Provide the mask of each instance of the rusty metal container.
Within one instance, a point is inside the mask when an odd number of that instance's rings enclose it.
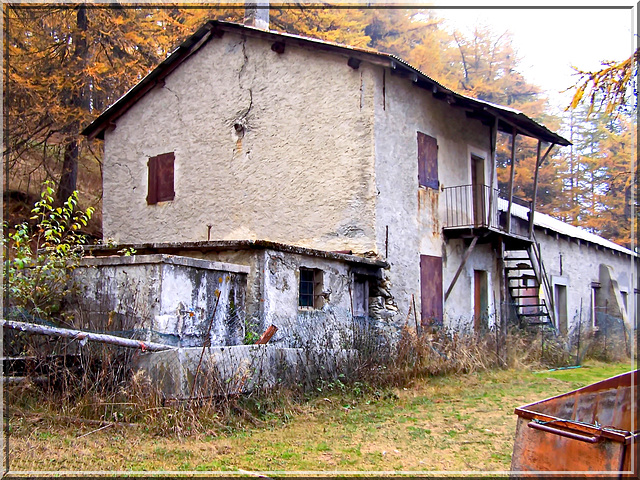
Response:
[[[637,422],[638,384],[638,369],[561,395],[517,408],[514,412],[518,417],[511,467],[512,472],[580,472],[618,477],[632,476],[638,478],[638,446],[640,439]]]

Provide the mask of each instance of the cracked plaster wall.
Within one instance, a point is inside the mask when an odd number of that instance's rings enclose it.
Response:
[[[468,259],[445,305],[444,326],[459,332],[473,332],[474,324],[474,270],[487,271],[488,299],[487,326],[493,327],[496,316],[496,309],[499,316],[500,308],[500,274],[496,253],[491,244],[477,244]],[[446,246],[446,250],[443,260],[443,292],[450,285],[459,266],[467,246],[462,239],[449,240]]]
[[[577,327],[581,303],[583,328],[587,324],[591,322],[591,288],[592,282],[604,282],[605,278],[601,274],[602,265],[607,266],[611,276],[611,280],[615,281],[617,289],[628,294],[627,300],[626,319],[633,327],[637,314],[635,307],[634,289],[638,288],[638,280],[636,276],[637,260],[635,265],[631,256],[614,254],[611,250],[602,248],[596,250],[595,246],[551,234],[545,234],[536,229],[536,237],[540,245],[542,258],[547,272],[552,282],[567,285],[567,300],[568,328],[570,332]],[[603,287],[596,298],[597,307],[604,307],[608,298],[610,303],[622,303],[620,297],[614,299],[614,294],[610,291],[605,292]],[[560,266],[562,262],[562,272]]]
[[[246,287],[246,271],[236,265],[214,264],[207,262],[193,266],[188,258],[180,264],[173,264],[165,261],[163,255],[127,256],[125,260],[109,257],[84,259],[80,267],[74,270],[74,279],[80,286],[80,291],[69,307],[74,312],[78,327],[93,330],[122,331],[136,331],[147,340],[183,347],[201,346],[205,340],[210,321],[215,312],[209,338],[212,345],[234,345],[243,343]]]
[[[246,331],[251,332],[253,337],[258,337],[271,325],[278,327],[278,331],[269,343],[275,345],[286,347],[319,346],[330,348],[342,348],[353,340],[354,321],[352,317],[351,298],[354,269],[349,264],[335,260],[268,250],[225,251],[202,253],[192,252],[199,257],[218,262],[231,262],[248,266],[250,270],[247,276]],[[299,292],[299,273],[301,267],[322,270],[323,291],[327,295],[321,309],[302,309],[298,308]],[[374,269],[370,273],[370,305],[377,301],[375,286],[377,282]],[[356,270],[360,274],[366,273],[366,269],[361,267]],[[360,319],[356,321],[369,324],[370,320]],[[371,309],[373,316],[377,317],[375,307]]]
[[[441,220],[446,217],[443,191],[418,186],[417,131],[436,137],[438,146],[438,176],[441,187],[470,184],[470,154],[474,153],[486,159],[490,151],[489,128],[466,117],[464,110],[451,107],[444,101],[437,100],[426,90],[413,86],[411,81],[391,74],[379,67],[376,71],[375,125],[376,179],[377,196],[376,207],[376,239],[378,252],[385,253],[386,231],[388,226],[388,261],[392,267],[386,273],[397,309],[391,321],[399,325],[405,322],[414,295],[419,319],[421,309],[420,300],[420,254],[444,257],[445,251]],[[446,265],[443,257],[443,293],[449,285],[445,282],[455,273],[461,261],[461,253],[454,249],[449,253]],[[445,312],[460,301],[467,303],[466,293],[456,292],[444,306]],[[485,161],[485,178],[490,178],[489,161]]]
[[[103,224],[104,236],[120,243],[195,241],[207,239],[207,225],[211,225],[211,239],[261,239],[327,250],[351,250],[361,252],[375,249],[373,146],[373,81],[371,68],[351,69],[344,57],[288,46],[284,54],[273,53],[268,42],[227,32],[221,39],[213,39],[166,78],[164,86],[153,89],[117,121],[117,127],[105,133]],[[147,205],[147,158],[166,152],[175,152],[175,201]]]

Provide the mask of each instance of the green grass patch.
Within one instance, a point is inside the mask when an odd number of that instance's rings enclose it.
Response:
[[[585,365],[578,368],[559,369],[539,372],[535,372],[535,376],[553,378],[579,385],[575,388],[577,388],[624,373],[634,370],[634,366],[629,363],[615,363],[613,364],[599,363]]]

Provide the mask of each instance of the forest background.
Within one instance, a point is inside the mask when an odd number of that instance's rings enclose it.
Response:
[[[440,83],[462,94],[517,109],[555,131],[561,130],[573,142],[573,147],[556,148],[540,170],[536,209],[633,249],[635,241],[632,217],[638,218],[636,190],[638,171],[635,160],[637,95],[635,87],[637,53],[619,63],[606,64],[600,72],[583,72],[576,82],[576,96],[569,115],[556,116],[541,88],[525,79],[510,33],[479,26],[469,31],[449,31],[434,9],[332,9],[271,7],[270,29],[396,54]],[[61,202],[77,189],[84,207],[93,206],[97,212],[85,233],[101,239],[102,147],[100,140],[87,141],[79,132],[170,54],[173,49],[205,22],[212,19],[243,22],[245,8],[141,7],[85,4],[24,6],[4,3],[4,27],[3,100],[4,220],[12,225],[26,219],[46,180],[55,181],[57,201]],[[518,137],[514,194],[526,199],[532,199],[536,143],[532,139]],[[498,173],[501,189],[508,183],[509,137],[499,137]]]

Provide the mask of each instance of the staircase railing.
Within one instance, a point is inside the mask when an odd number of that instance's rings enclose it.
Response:
[[[547,304],[547,309],[552,325],[556,326],[556,314],[553,295],[553,290],[546,269],[542,260],[540,248],[534,233],[532,233],[532,239],[533,241],[529,250],[529,254],[533,269],[538,279],[538,281],[543,287]]]

